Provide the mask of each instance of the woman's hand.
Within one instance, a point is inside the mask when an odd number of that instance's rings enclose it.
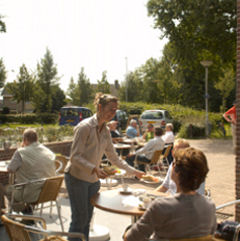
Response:
[[[102,169],[95,167],[92,172],[92,174],[95,173],[97,173],[95,174],[99,177],[98,178],[104,179],[108,176],[107,173],[102,170]]]
[[[135,174],[135,176],[139,179],[141,179],[143,175],[146,175],[145,172],[136,170],[134,174]]]

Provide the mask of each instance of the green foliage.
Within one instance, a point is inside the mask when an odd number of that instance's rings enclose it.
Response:
[[[141,101],[143,97],[143,83],[141,79],[141,74],[139,70],[137,68],[137,70],[128,74],[125,81],[121,86],[119,91],[119,95],[121,100],[133,102],[137,101]],[[126,90],[127,88],[127,92]]]
[[[233,71],[232,67],[225,67],[223,71],[223,76],[221,76],[219,80],[215,85],[216,89],[218,89],[220,92],[222,97],[222,101],[221,112],[225,112],[226,110],[226,102],[228,97],[233,89],[234,89],[236,81],[234,69]]]
[[[57,85],[55,85],[51,87],[52,89],[52,107],[51,111],[52,113],[56,113],[60,111],[60,108],[66,104],[64,91]]]
[[[40,64],[38,62],[37,69],[37,87],[35,93],[35,97],[33,100],[35,104],[36,110],[39,112],[51,112],[52,108],[52,86],[57,84],[58,79],[57,74],[57,68],[55,64],[54,63],[52,55],[48,49],[47,49],[43,59],[41,59]]]
[[[102,73],[102,77],[100,81],[99,79],[97,82],[97,92],[108,93],[110,93],[110,85],[107,80],[107,71],[105,71]]]
[[[48,142],[60,141],[61,139],[61,138],[58,134],[58,129],[56,128],[49,127],[45,129],[43,134],[46,138]]]
[[[3,20],[3,16],[1,14],[0,16],[0,32],[6,32],[6,26],[5,22],[3,22],[2,18]]]
[[[2,114],[9,114],[10,113],[10,109],[7,107],[3,107]]]
[[[79,106],[83,106],[90,102],[92,100],[92,96],[93,92],[92,87],[90,83],[90,81],[87,77],[84,71],[84,69],[82,66],[81,71],[79,74],[78,82],[76,83],[75,83],[73,78],[71,78],[70,84],[68,88],[68,94],[71,98],[72,99],[71,103],[74,105]]]
[[[6,87],[8,91],[12,94],[13,98],[13,99],[17,101],[17,103],[22,103],[22,108],[21,112],[24,113],[25,111],[25,103],[30,100],[33,96],[34,82],[34,77],[28,73],[28,71],[25,65],[23,64],[20,68],[19,75],[17,76],[17,80],[11,83],[8,83]]]
[[[1,89],[4,85],[5,81],[7,77],[7,73],[2,57],[0,60],[0,87]],[[1,17],[0,19],[0,28],[1,26]],[[1,29],[0,31],[1,33]]]
[[[141,102],[136,102],[132,103],[128,102],[121,102],[119,108],[120,109],[125,110],[128,114],[139,113],[139,109],[142,112],[146,110],[153,109],[163,109],[168,110],[173,119],[174,131],[176,133],[181,129],[179,128],[183,128],[184,129],[179,132],[185,132],[186,127],[181,127],[183,126],[187,126],[192,125],[194,129],[196,127],[197,131],[193,130],[193,137],[197,137],[204,136],[204,133],[202,129],[205,125],[205,112],[203,109],[202,111],[187,107],[184,107],[180,105],[156,104],[157,103],[151,104],[149,104]],[[210,112],[209,115],[209,122],[211,126],[212,131],[219,128],[219,124],[218,123],[222,121],[222,114],[220,113],[214,113]]]
[[[56,123],[58,119],[58,115],[57,114],[49,113],[41,113],[37,114],[16,114],[18,115],[10,114],[6,115],[0,114],[0,122],[3,123],[13,123],[30,124],[36,123],[47,124],[54,124]]]
[[[224,102],[226,98],[230,98],[230,93],[226,91],[224,97],[221,88],[216,89],[216,83],[218,83],[226,65],[233,69],[235,68],[236,50],[236,1],[222,0],[224,1],[212,0],[173,0],[169,1],[161,0],[149,0],[147,6],[149,15],[154,19],[155,28],[159,28],[162,33],[162,37],[168,37],[169,43],[164,47],[163,57],[157,70],[158,74],[157,82],[158,82],[159,103],[177,103],[196,108],[204,108],[204,68],[200,65],[200,61],[208,59],[213,61],[213,65],[209,69],[209,93],[210,97],[209,108],[213,111],[219,111],[219,103]],[[155,76],[156,72],[151,76]]]
[[[200,126],[189,124],[186,124],[182,125],[178,134],[178,137],[183,138],[197,138],[204,137],[205,135],[205,128],[204,126]]]

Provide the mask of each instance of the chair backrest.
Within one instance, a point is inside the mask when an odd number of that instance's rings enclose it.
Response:
[[[151,159],[151,164],[153,164],[157,163],[161,155],[163,150],[159,150],[155,151]]]
[[[168,145],[163,155],[163,158],[167,158],[173,146],[174,145]]]
[[[16,221],[14,221],[10,219],[5,215],[2,215],[1,218],[7,232],[11,241],[31,241],[31,239],[28,233],[24,228],[24,224],[22,224]]]
[[[33,204],[38,204],[51,201],[55,201],[56,200],[60,189],[63,181],[64,177],[62,174],[61,176],[57,176],[49,178],[46,179],[41,190],[39,197],[36,203]]]

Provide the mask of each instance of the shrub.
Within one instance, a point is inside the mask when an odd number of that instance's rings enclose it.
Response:
[[[10,113],[10,109],[7,107],[3,107],[2,114],[9,114]]]
[[[37,115],[37,121],[38,123],[47,124],[56,124],[58,120],[58,114],[50,113],[40,113],[35,115]]]
[[[32,114],[16,114],[0,115],[0,122],[5,123],[7,122],[12,123],[30,124],[36,123],[47,124],[54,124],[57,122],[58,116],[57,114],[49,113],[44,113],[36,114],[30,113]]]
[[[199,126],[191,124],[185,124],[187,125],[182,125],[178,134],[178,137],[183,138],[197,138],[204,137],[205,135],[205,127],[203,126]]]

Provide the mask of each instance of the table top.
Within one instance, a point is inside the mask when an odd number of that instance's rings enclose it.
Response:
[[[131,145],[127,144],[119,143],[115,143],[117,144],[113,144],[116,149],[130,149],[131,147]]]
[[[110,212],[121,214],[136,216],[141,216],[144,212],[145,211],[138,208],[139,202],[140,204],[139,198],[131,193],[129,194],[122,194],[120,193],[120,189],[112,189],[114,190],[103,191],[96,194],[91,200],[92,205],[100,209]],[[161,195],[162,197],[162,193],[158,193],[160,197]],[[151,194],[156,194],[156,191],[155,193],[151,192]],[[163,196],[165,196],[164,193]]]
[[[6,172],[7,173],[8,172],[7,167],[10,162],[11,161],[7,160],[5,161],[0,161],[0,172]]]

